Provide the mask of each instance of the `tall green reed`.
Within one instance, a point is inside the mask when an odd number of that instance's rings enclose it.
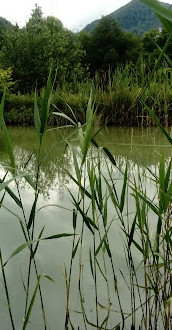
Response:
[[[5,265],[26,247],[29,251],[28,272],[26,282],[26,298],[24,315],[23,330],[27,327],[33,309],[36,296],[39,291],[45,330],[47,325],[44,307],[44,303],[40,284],[42,275],[51,280],[47,275],[38,274],[35,256],[41,240],[54,239],[64,237],[73,236],[73,240],[69,270],[65,269],[66,288],[67,286],[65,328],[74,328],[72,318],[70,314],[71,306],[70,300],[71,282],[73,271],[73,265],[79,250],[78,288],[80,296],[81,311],[84,327],[90,326],[100,329],[110,329],[111,317],[113,312],[111,305],[111,300],[115,300],[115,307],[116,317],[113,321],[113,329],[123,328],[126,324],[133,329],[140,327],[145,329],[158,328],[168,329],[171,325],[171,262],[172,251],[171,232],[171,206],[172,198],[171,161],[166,164],[163,155],[160,163],[158,175],[147,169],[151,180],[157,190],[157,202],[149,197],[141,174],[138,169],[138,178],[131,179],[126,165],[124,172],[118,167],[114,158],[110,151],[104,147],[100,147],[96,141],[96,136],[99,132],[94,133],[93,126],[96,117],[91,96],[88,105],[86,115],[86,124],[82,126],[77,121],[76,113],[68,106],[72,117],[56,111],[56,115],[70,122],[78,133],[78,138],[80,142],[80,164],[78,160],[78,152],[73,148],[73,161],[75,169],[75,177],[66,168],[66,172],[78,188],[77,196],[71,193],[73,208],[73,234],[67,233],[58,234],[42,238],[44,227],[36,237],[35,235],[37,202],[39,197],[39,176],[42,163],[54,149],[58,147],[58,143],[46,154],[40,153],[50,111],[50,105],[52,93],[50,72],[42,103],[41,116],[40,115],[35,94],[34,118],[38,141],[37,168],[35,176],[35,182],[31,181],[27,171],[27,162],[23,172],[17,170],[11,142],[3,117],[3,113],[5,97],[5,91],[0,106],[0,124],[3,128],[4,137],[9,158],[9,163],[3,165],[7,171],[0,183],[0,190],[4,191],[0,206],[3,207],[4,194],[8,194],[22,211],[23,218],[18,217],[25,240],[11,255],[6,262],[3,262],[1,252],[1,266],[5,291],[12,328],[15,328],[5,272]],[[91,236],[88,253],[90,272],[94,286],[94,317],[91,321],[84,303],[82,256],[83,245],[88,236],[88,231]],[[112,226],[117,218],[123,234],[124,250],[129,277],[125,276],[122,271],[117,269],[114,260],[113,243],[110,235]],[[128,77],[132,83],[136,77],[130,76],[131,71],[125,70],[116,72],[118,79],[109,78],[109,84],[106,93],[96,77],[92,92],[98,95],[100,88],[100,96],[105,98],[109,92],[111,105],[113,89],[120,88],[124,82],[123,89],[128,88]],[[23,176],[34,190],[34,199],[29,216],[27,219],[19,188],[18,177]],[[147,88],[143,86],[140,92],[142,105],[162,131],[172,145],[172,139],[160,123],[153,108],[151,110],[147,93]],[[156,1],[148,1],[152,6],[169,32],[171,32],[171,14],[159,6]],[[118,282],[119,276],[123,279],[130,294],[130,313],[123,308],[124,303]],[[123,176],[123,182],[121,192],[116,187],[116,183],[113,177],[113,170],[114,166]],[[98,283],[101,275],[106,289],[106,302],[105,306],[101,304],[101,291]],[[160,56],[152,75],[148,81],[149,87],[170,40],[169,39]],[[32,293],[30,288],[32,266],[35,270],[37,280]],[[152,234],[149,229],[152,213],[156,219],[156,229]],[[129,208],[129,199],[130,193],[135,202],[135,212]],[[106,162],[107,175],[103,175],[101,165],[103,158]],[[17,188],[17,195],[8,186],[13,179]],[[140,254],[140,264],[138,265],[134,259],[134,250]],[[109,220],[109,209],[112,205],[114,209],[114,214]],[[97,151],[96,157],[90,149],[91,142]],[[68,142],[69,136],[62,139],[61,143]],[[140,280],[139,273],[142,269],[144,277]],[[104,318],[100,315],[102,310],[106,311]],[[167,88],[165,84],[164,94],[166,98]],[[5,180],[9,172],[10,178]],[[99,99],[99,105],[103,99]]]

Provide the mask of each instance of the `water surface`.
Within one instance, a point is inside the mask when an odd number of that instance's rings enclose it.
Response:
[[[47,207],[39,211],[36,216],[35,234],[39,234],[44,225],[44,237],[61,233],[72,233],[72,203],[68,188],[72,193],[77,194],[78,188],[69,178],[65,169],[75,176],[72,154],[72,145],[79,151],[79,144],[76,133],[71,129],[60,129],[47,132],[43,142],[42,156],[49,152],[54,144],[58,145],[52,153],[45,157],[41,167],[40,180],[40,194],[38,202],[38,209],[43,206]],[[106,146],[112,153],[120,169],[124,170],[127,160],[131,176],[137,177],[138,167],[143,174],[146,166],[157,174],[160,157],[163,153],[167,161],[172,155],[169,143],[158,128],[104,128],[96,138],[99,146]],[[69,272],[69,262],[71,254],[72,238],[62,238],[57,240],[41,242],[36,257],[39,273],[45,273],[52,277],[56,283],[52,283],[45,278],[41,282],[43,293],[48,324],[48,329],[64,329],[66,299],[64,270],[66,265]],[[28,267],[28,249],[24,249],[21,253],[10,260],[5,269],[7,278],[16,329],[22,329],[23,316],[25,301],[25,294],[22,282],[22,277],[26,283]],[[24,238],[17,218],[8,211],[9,210],[22,217],[22,214],[10,197],[6,196],[4,200],[4,204],[8,210],[1,208],[0,225],[0,246],[2,250],[4,262],[20,244],[24,243]],[[29,157],[33,153],[27,169],[34,181],[37,153],[37,138],[34,128],[14,128],[9,129],[17,166],[21,170]],[[83,243],[83,260],[84,292],[85,306],[91,322],[95,322],[94,303],[94,288],[89,265],[89,247],[92,243],[92,236],[86,228],[85,235],[86,239]],[[84,329],[82,318],[76,311],[80,312],[80,298],[78,292],[78,274],[79,268],[78,263],[79,255],[77,255],[72,280],[72,288],[70,304],[71,318],[75,328]],[[118,221],[114,221],[110,235],[112,246],[113,258],[117,268],[126,271],[124,254],[121,242],[121,233]],[[20,180],[20,191],[27,219],[30,213],[34,197],[33,189],[26,184],[24,180]],[[0,316],[2,329],[10,329],[10,324],[3,284],[0,283]],[[28,329],[43,329],[39,300],[37,299],[31,318],[31,324],[28,325]],[[98,279],[98,292],[101,305],[107,305],[107,298],[102,283],[101,275]],[[117,168],[113,168],[113,175],[117,189],[121,191],[123,177]],[[119,281],[120,292],[123,297],[124,308],[129,309],[128,302],[125,298],[126,290],[124,281]],[[156,189],[150,180],[145,178],[145,183],[150,197],[152,197]],[[0,161],[8,161],[2,136],[1,135]],[[101,164],[103,174],[107,176],[107,165],[102,155]],[[118,316],[111,315],[111,326],[118,322]],[[70,143],[67,147],[65,142],[60,142],[62,137],[67,136]],[[35,276],[33,271],[32,278],[32,293],[35,287]],[[114,216],[113,208],[108,210],[109,220]],[[116,309],[116,299],[112,296],[112,308]],[[92,154],[96,162],[97,150],[93,147]],[[129,196],[129,207],[134,209],[134,203]],[[14,181],[9,187],[17,193]],[[102,309],[100,318],[106,317],[106,313]],[[0,177],[2,178],[5,172],[1,166]],[[136,252],[135,257],[139,261],[139,257]],[[88,324],[87,329],[93,329]],[[52,204],[56,206],[47,206]]]

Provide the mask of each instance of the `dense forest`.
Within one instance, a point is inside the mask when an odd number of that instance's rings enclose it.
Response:
[[[106,16],[108,17],[112,17],[116,19],[116,20],[120,25],[123,30],[127,32],[131,32],[136,35],[140,34],[142,35],[147,32],[153,29],[154,28],[158,28],[158,29],[162,27],[160,21],[151,8],[147,6],[143,3],[138,0],[132,0],[124,6],[121,7],[117,10]],[[100,20],[98,19],[88,24],[84,29],[85,31],[90,32],[99,24]],[[167,8],[171,5],[168,4],[163,2],[160,4]]]
[[[123,107],[126,109],[130,108],[134,101],[135,95],[131,98],[132,92],[132,88],[138,92],[142,83],[142,77],[146,78],[149,74],[167,38],[167,33],[163,30],[154,29],[144,34],[144,36],[136,36],[130,32],[125,32],[120,26],[113,16],[107,16],[102,18],[97,26],[89,34],[85,31],[75,34],[65,28],[60,20],[54,17],[44,17],[41,9],[38,5],[33,10],[30,18],[23,28],[9,24],[0,24],[0,91],[2,92],[5,84],[7,84],[8,93],[6,120],[13,124],[31,124],[31,115],[29,115],[28,108],[32,108],[35,87],[40,97],[43,87],[44,89],[50,68],[52,64],[55,79],[54,86],[54,101],[57,107],[66,108],[66,102],[78,110],[77,115],[81,116],[88,100],[90,89],[94,89],[95,97],[99,106],[99,112],[107,112],[109,108],[111,112],[123,102]],[[160,87],[160,80],[166,76],[166,93],[170,93],[168,87],[170,83],[170,73],[167,72],[168,63],[164,59],[164,71],[160,78],[155,77],[156,83]],[[121,96],[118,97],[118,102],[112,98],[113,92],[117,91],[117,85]],[[159,95],[159,102],[163,103],[164,92],[160,88]],[[127,76],[126,85],[128,89],[127,102],[126,99],[126,89],[124,92],[124,87],[125,83],[123,75]],[[110,116],[106,114],[104,120],[109,116],[109,123],[114,125],[114,115]],[[168,46],[168,58],[170,58],[172,51],[172,46]],[[168,95],[169,105],[170,109],[171,95]],[[127,124],[137,124],[135,121]],[[122,123],[121,118],[117,123]]]

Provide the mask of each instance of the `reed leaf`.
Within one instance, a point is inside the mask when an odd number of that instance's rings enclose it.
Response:
[[[144,103],[144,105],[146,109],[154,120],[163,133],[166,137],[170,143],[171,145],[172,143],[172,139],[165,129],[164,128],[160,123],[157,117],[151,109]]]
[[[21,209],[22,205],[19,199],[14,193],[7,185],[5,188],[5,190],[15,202]],[[0,179],[0,184],[4,182],[4,181]]]
[[[41,126],[41,122],[37,103],[37,98],[36,91],[35,91],[34,106],[34,121],[37,134],[39,143],[40,143],[41,139],[40,130]]]
[[[42,104],[41,122],[40,133],[40,141],[42,140],[42,136],[44,133],[48,118],[49,114],[50,105],[51,97],[52,86],[51,85],[52,67],[51,68],[49,74],[48,81],[47,79],[47,84],[45,90],[44,96]]]
[[[170,10],[159,4],[159,2],[155,0],[140,0],[147,5],[152,8],[155,13],[156,14],[160,16],[160,20],[162,18],[166,20],[167,21],[172,24],[172,14],[171,10]],[[162,23],[163,25],[163,22]]]
[[[81,238],[79,238],[77,243],[73,251],[72,252],[72,258],[73,260],[75,256],[77,251],[80,239]]]
[[[66,168],[64,168],[64,169],[70,178],[70,180],[71,178],[73,182],[80,187],[81,191],[88,197],[90,198],[88,199],[92,199],[92,197],[90,193],[82,186],[80,186],[79,182],[74,178]]]
[[[37,283],[32,297],[27,313],[24,320],[23,330],[25,330],[29,320],[33,307],[36,297],[40,282],[41,278],[42,275],[39,275]]]
[[[127,182],[127,174],[128,170],[127,169],[127,164],[126,167],[124,175],[123,187],[122,190],[120,202],[120,212],[122,213],[123,211],[125,199],[126,188]]]
[[[4,89],[3,94],[0,105],[0,130],[2,126],[3,115],[4,109],[5,99],[6,93],[6,89]]]
[[[45,228],[45,226],[44,226],[41,231],[38,237],[38,242],[36,244],[34,251],[33,250],[32,259],[34,257],[37,251],[39,244],[41,238]]]
[[[93,277],[94,280],[94,276],[93,265],[92,256],[91,251],[91,247],[89,250],[89,257],[90,265],[91,273]]]
[[[135,230],[137,215],[137,213],[134,218],[133,222],[129,236],[128,246],[130,247],[132,242],[133,242],[133,238]]]
[[[77,215],[76,211],[73,209],[73,229],[75,230],[76,229],[76,225]]]
[[[165,192],[167,192],[170,180],[171,170],[172,160],[170,160],[167,170],[165,178],[164,187]]]
[[[141,194],[136,190],[135,189],[135,193],[137,195],[131,194],[135,197],[136,195],[138,196],[144,201],[145,201],[147,205],[151,208],[153,212],[157,214],[159,216],[161,216],[161,213],[158,207],[153,204],[150,199],[147,198],[149,197],[146,197]],[[133,189],[134,191],[134,188],[132,188]]]
[[[11,182],[15,180],[14,176],[13,178],[10,179],[6,181],[2,181],[0,184],[0,191],[2,191],[2,190],[6,189],[6,188]]]
[[[32,180],[29,174],[24,174],[23,176],[27,183],[36,191],[36,187],[34,182]]]
[[[16,249],[15,250],[10,256],[6,262],[5,262],[4,266],[6,266],[6,265],[12,257],[16,256],[18,254],[22,251],[27,247],[29,247],[33,244],[39,240],[34,240],[32,241],[28,241],[22,244]]]
[[[82,165],[84,164],[86,157],[89,146],[91,141],[93,129],[93,123],[94,117],[93,113],[92,98],[92,93],[91,91],[86,114],[86,131],[84,135],[84,138],[81,150],[82,150],[83,157],[82,161]]]
[[[9,134],[5,123],[4,119],[2,119],[2,124],[5,140],[6,149],[7,151],[10,162],[10,167],[12,168],[12,172],[14,175],[15,171],[15,162],[12,146]]]
[[[32,207],[30,214],[29,219],[27,226],[28,231],[30,229],[35,218],[36,211],[36,207],[38,198],[38,192],[37,194],[36,192],[35,197]]]
[[[111,162],[112,164],[116,166],[116,162],[113,156],[109,150],[105,147],[102,148],[102,149],[104,153],[108,158]]]
[[[80,186],[81,182],[81,171],[80,171],[77,159],[76,152],[74,148],[72,148],[73,158],[74,163],[75,171],[77,178],[79,186]]]
[[[15,329],[12,313],[10,299],[8,289],[7,280],[6,282],[6,277],[4,269],[3,261],[2,257],[2,253],[0,249],[0,258],[2,273],[3,279],[5,290],[7,300],[8,308],[9,313],[11,322],[12,329],[15,330]]]
[[[55,112],[51,113],[53,114],[60,117],[64,118],[69,121],[74,125],[72,126],[76,126],[76,123],[68,116],[64,113],[60,112]]]
[[[64,233],[60,233],[62,234],[58,234],[46,237],[41,239],[42,240],[48,240],[61,238],[66,237],[73,236],[77,234]]]

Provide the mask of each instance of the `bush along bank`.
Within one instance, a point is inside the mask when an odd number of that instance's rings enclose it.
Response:
[[[134,71],[131,65],[127,65],[125,68],[119,67],[112,75],[110,72],[101,76],[97,73],[93,79],[89,79],[84,82],[76,82],[72,84],[65,83],[60,89],[58,86],[52,95],[51,109],[51,113],[61,111],[67,115],[71,115],[71,109],[73,110],[78,121],[82,123],[85,121],[85,111],[86,110],[90,92],[92,89],[97,110],[95,124],[99,126],[103,124],[118,126],[150,126],[155,124],[152,119],[148,114],[144,106],[144,101],[152,109],[163,126],[172,126],[172,91],[170,87],[172,80],[171,70],[165,67],[158,70],[154,76],[148,87],[144,92],[144,96],[142,96],[142,104],[140,101],[140,97],[143,92],[143,84],[145,85],[146,79],[143,72],[141,75],[139,71]],[[17,94],[10,94],[7,98],[5,106],[5,119],[8,125],[33,125],[34,99],[34,93],[23,95],[19,93]],[[48,123],[52,126],[56,125],[61,126],[69,124],[66,118],[55,116],[51,114]],[[42,97],[44,90],[42,90],[38,98],[38,104],[41,103]]]

